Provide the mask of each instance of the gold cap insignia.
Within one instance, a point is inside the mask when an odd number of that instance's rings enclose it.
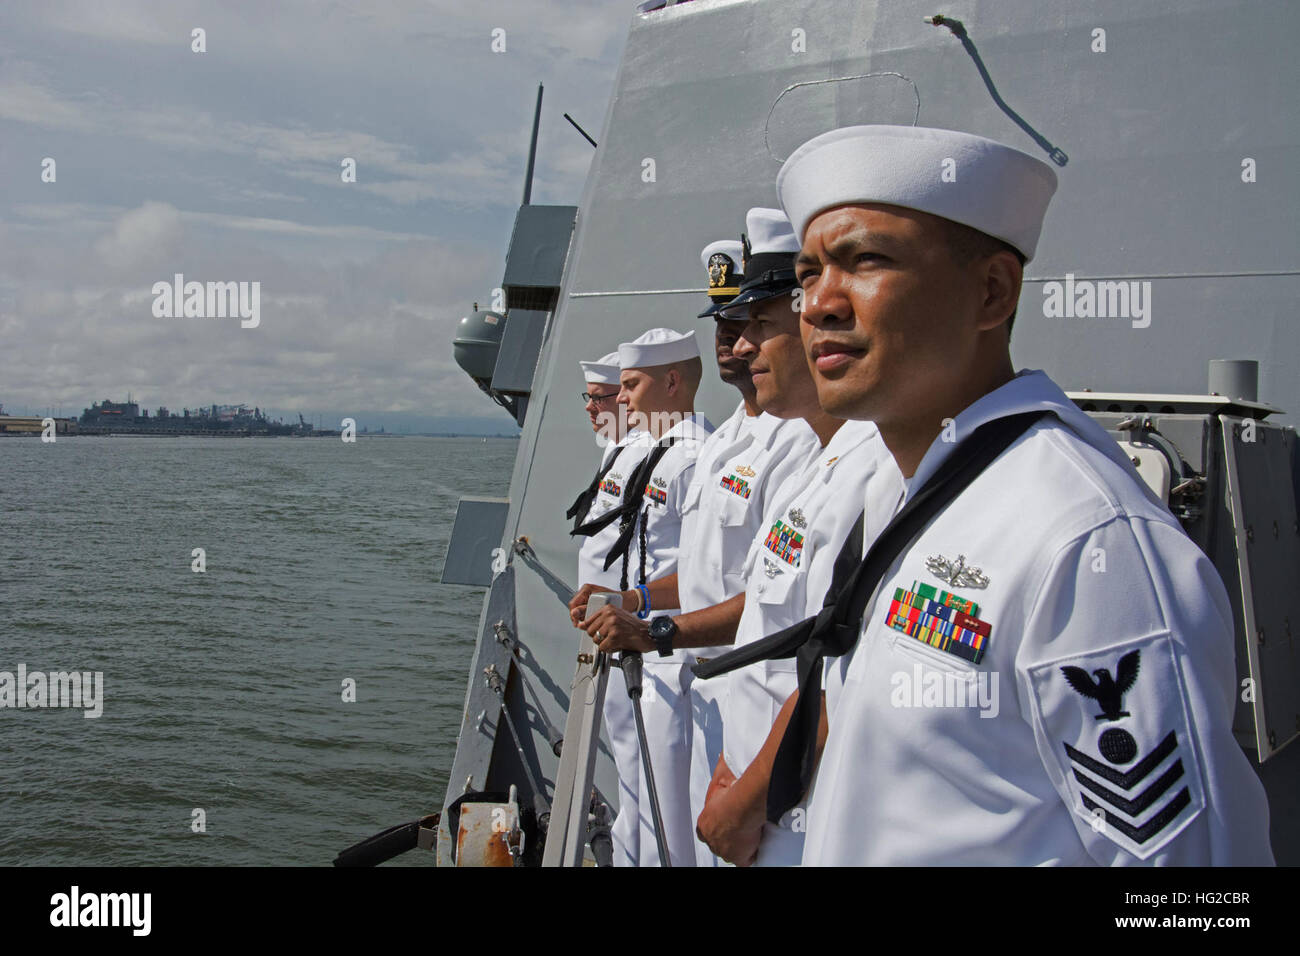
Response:
[[[735,272],[735,264],[731,257],[723,253],[714,253],[708,260],[709,287],[711,290],[726,287],[731,279]]]

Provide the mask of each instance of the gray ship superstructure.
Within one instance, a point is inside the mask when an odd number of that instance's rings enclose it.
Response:
[[[576,396],[583,389],[577,365],[656,325],[712,331],[694,317],[705,303],[696,253],[706,242],[738,233],[744,209],[774,205],[778,165],[798,144],[827,129],[859,123],[914,124],[972,131],[1054,162],[1061,182],[1025,282],[1011,347],[1018,367],[1043,368],[1117,437],[1217,566],[1233,599],[1241,697],[1234,729],[1264,778],[1273,809],[1273,842],[1278,862],[1298,862],[1295,814],[1300,777],[1300,686],[1296,435],[1285,422],[1300,409],[1297,249],[1300,67],[1286,27],[1295,14],[1289,3],[1163,0],[1082,4],[1066,0],[995,4],[958,0],[927,18],[911,2],[841,0],[696,0],[638,7],[583,196],[577,207],[522,206],[505,263],[505,312],[468,315],[457,338],[462,365],[524,428],[507,499],[462,500],[443,581],[487,586],[456,755],[442,812],[419,827],[441,863],[537,862],[546,857],[570,863],[600,851],[616,785],[608,744],[570,710],[572,686],[590,702],[599,691],[565,607],[576,582],[576,553],[563,510],[595,468],[600,454]],[[737,400],[707,367],[697,407],[716,422],[724,419]],[[617,674],[607,692],[624,692]]]

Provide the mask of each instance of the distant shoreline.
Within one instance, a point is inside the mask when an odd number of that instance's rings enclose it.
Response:
[[[109,438],[113,437],[176,438],[189,437],[220,438],[297,439],[340,438],[340,432],[294,435],[248,434],[237,432],[209,432],[195,433],[123,431],[91,434],[69,433],[59,433],[56,440],[76,438]],[[412,438],[418,437],[508,440],[518,441],[521,436],[496,434],[490,435],[467,433],[434,433],[416,432],[412,433],[357,433],[355,437],[369,439]],[[0,432],[0,438],[40,438],[40,432]]]

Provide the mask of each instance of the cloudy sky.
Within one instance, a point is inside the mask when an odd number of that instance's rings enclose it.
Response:
[[[594,151],[562,118],[567,111],[598,138],[634,3],[629,0],[320,0],[140,0],[5,0],[0,6],[0,401],[9,411],[77,413],[94,399],[133,397],[147,407],[246,402],[285,416],[354,414],[362,424],[421,429],[434,417],[482,416],[509,431],[510,419],[478,391],[450,358],[450,341],[460,317],[498,285],[522,182],[537,82],[546,84],[533,202],[576,204]],[[261,326],[243,330],[238,319],[156,318],[152,285],[177,273],[189,280],[261,282]],[[356,159],[356,183],[342,182],[343,158]],[[194,29],[205,30],[206,53],[192,51]],[[55,182],[41,181],[45,159],[54,159]],[[505,52],[492,52],[495,29],[504,30]]]

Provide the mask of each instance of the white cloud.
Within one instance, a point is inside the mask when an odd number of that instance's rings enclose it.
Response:
[[[180,236],[181,216],[176,208],[166,203],[150,201],[137,208],[122,214],[117,220],[111,232],[95,242],[95,250],[106,263],[117,269],[130,267],[172,246]]]
[[[568,109],[597,137],[614,72],[616,47],[632,15],[632,0],[445,2],[364,0],[228,4],[207,0],[84,2],[51,1],[5,7],[0,42],[0,136],[7,157],[56,155],[58,184],[40,184],[36,169],[8,183],[0,219],[0,330],[12,347],[0,351],[0,377],[9,406],[84,403],[130,389],[151,405],[239,400],[279,408],[382,408],[506,418],[453,363],[450,345],[459,318],[500,283],[505,244],[522,183],[535,84],[540,76],[548,84],[533,201],[575,202],[594,152],[559,116]],[[154,319],[150,285],[177,272],[197,280],[262,282],[262,326],[250,331],[216,320]],[[498,25],[508,30],[508,54],[490,54],[490,30]],[[205,27],[209,53],[189,53],[189,30]],[[357,159],[358,182],[342,184],[339,161]]]
[[[0,118],[52,130],[78,132],[210,155],[220,153],[243,158],[255,157],[261,165],[278,167],[286,175],[328,188],[342,187],[341,162],[345,156],[356,160],[358,171],[356,189],[403,204],[426,200],[494,201],[513,191],[520,175],[522,147],[515,143],[504,151],[498,143],[479,143],[475,149],[457,151],[437,161],[416,161],[410,147],[355,130],[317,130],[239,122],[221,122],[210,114],[184,109],[143,110],[105,101],[92,110],[73,99],[25,81],[0,83]],[[484,138],[496,139],[491,131]]]
[[[0,84],[0,120],[33,124],[44,128],[89,132],[98,129],[100,125],[80,102],[64,97],[51,90],[33,83],[19,80],[2,80]]]

